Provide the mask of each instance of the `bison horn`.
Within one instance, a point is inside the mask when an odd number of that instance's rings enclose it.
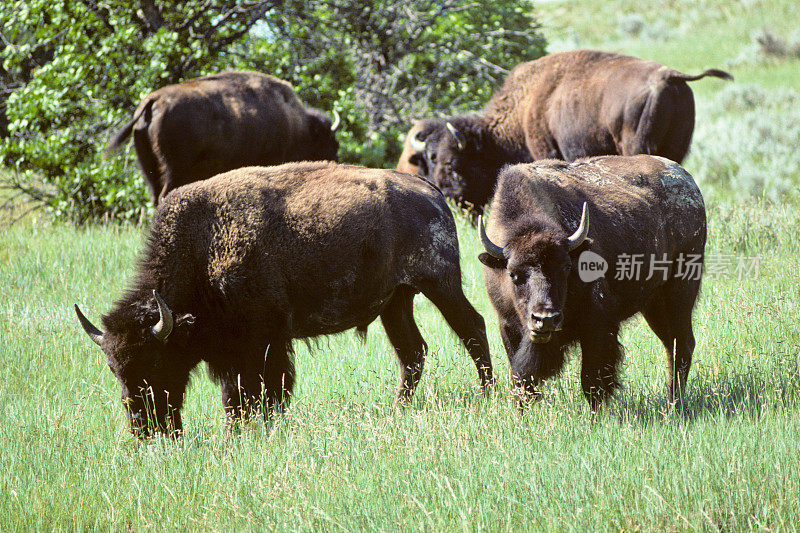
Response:
[[[466,140],[463,134],[452,125],[453,124],[447,121],[446,126],[448,130],[453,135],[456,140],[459,151],[463,151],[466,145]]]
[[[331,127],[331,131],[334,132],[338,131],[339,128],[341,124],[341,120],[340,116],[337,111],[333,109],[334,120]]]
[[[153,290],[153,294],[156,300],[159,310],[160,318],[158,323],[150,329],[152,333],[159,341],[165,342],[172,331],[174,322],[172,312],[157,292],[156,290]]]
[[[484,222],[482,216],[479,216],[478,221],[479,233],[481,241],[487,253],[498,259],[505,260],[504,249],[491,241],[486,234]]]
[[[80,322],[84,330],[88,335],[93,342],[100,346],[102,345],[103,333],[90,322],[83,314],[80,310],[77,304],[75,304],[74,308]]]
[[[589,224],[588,213],[588,204],[584,201],[582,210],[582,214],[579,226],[575,232],[567,239],[568,243],[568,248],[570,251],[574,250],[582,244],[588,235]]]
[[[415,152],[419,154],[420,153],[424,153],[426,148],[426,141],[419,138],[420,131],[416,131],[410,140],[410,145]]]

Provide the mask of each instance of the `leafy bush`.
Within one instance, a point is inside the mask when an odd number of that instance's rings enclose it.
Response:
[[[141,218],[148,204],[143,183],[131,158],[105,161],[100,156],[110,132],[129,115],[140,98],[155,87],[216,70],[226,63],[225,54],[231,43],[240,39],[268,8],[266,2],[251,2],[248,9],[238,7],[237,0],[187,1],[159,11],[152,1],[69,2],[53,3],[45,0],[5,2],[0,8],[0,27],[4,27],[3,69],[1,73],[5,87],[16,87],[7,99],[8,136],[0,144],[0,163],[16,172],[10,186],[19,188],[42,200],[59,216],[80,222],[101,217]],[[44,190],[30,186],[36,175],[52,186]]]
[[[7,136],[0,141],[0,164],[14,171],[9,185],[43,201],[57,216],[79,222],[105,217],[136,220],[149,210],[149,201],[131,149],[124,156],[105,160],[100,156],[111,133],[129,118],[139,99],[160,86],[230,68],[260,70],[290,81],[306,104],[325,110],[337,109],[343,117],[340,159],[370,166],[393,166],[399,153],[401,135],[415,117],[477,108],[488,100],[493,88],[516,63],[542,56],[545,46],[528,1],[411,0],[401,3],[374,1],[355,3],[343,0],[276,1],[194,0],[179,3],[129,2],[122,0],[53,3],[45,0],[23,1],[0,4],[0,27],[4,27],[0,81],[6,94]],[[34,185],[40,177],[49,187]]]

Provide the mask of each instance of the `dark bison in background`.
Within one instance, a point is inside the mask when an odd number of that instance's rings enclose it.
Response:
[[[655,62],[617,54],[590,50],[579,50],[553,54],[515,67],[481,113],[427,121],[425,128],[411,137],[414,148],[427,160],[428,178],[439,186],[447,197],[479,211],[490,198],[500,169],[507,164],[546,159],[558,159],[569,161],[588,156],[650,154],[681,162],[687,153],[693,132],[695,113],[693,94],[687,83],[709,75],[732,80],[729,74],[714,68],[696,76],[689,76]]]
[[[191,370],[204,360],[221,387],[223,404],[230,421],[249,415],[255,407],[269,412],[286,406],[294,384],[292,340],[336,333],[355,327],[363,329],[379,316],[400,363],[399,399],[409,400],[421,376],[427,347],[413,319],[413,298],[419,291],[432,301],[462,341],[476,364],[483,387],[492,383],[492,369],[483,320],[462,293],[458,242],[453,217],[441,193],[421,178],[388,170],[376,170],[325,162],[304,162],[266,168],[243,168],[182,187],[167,196],[157,210],[135,281],[128,292],[103,319],[104,333],[94,326],[74,307],[85,332],[104,350],[112,371],[119,379],[133,432],[147,436],[153,428],[182,431],[180,412]]]
[[[692,177],[675,162],[655,156],[600,156],[569,163],[554,160],[511,166],[500,173],[487,229],[480,220],[479,229],[486,252],[480,255],[489,297],[498,315],[502,340],[510,361],[512,377],[518,392],[536,393],[539,382],[560,373],[568,346],[580,342],[582,357],[581,384],[588,402],[595,409],[619,386],[617,374],[623,350],[617,339],[620,323],[640,311],[667,350],[671,393],[673,400],[685,387],[695,344],[692,329],[692,312],[699,292],[706,237],[706,215],[702,196]],[[600,278],[601,270],[588,270],[589,262],[596,266],[605,260],[609,270]]]
[[[289,83],[269,75],[253,72],[229,71],[164,87],[151,93],[143,99],[131,119],[111,140],[105,153],[110,153],[121,146],[132,133],[138,159],[150,187],[156,204],[171,190],[194,181],[205,179],[222,172],[246,166],[261,165],[274,165],[286,162],[308,160],[337,160],[338,143],[334,134],[339,122],[337,114],[335,124],[322,111],[306,108],[297,97]]]

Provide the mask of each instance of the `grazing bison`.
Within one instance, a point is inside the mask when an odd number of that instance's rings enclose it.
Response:
[[[413,297],[420,291],[434,303],[464,344],[476,364],[483,387],[493,380],[484,322],[462,293],[458,243],[453,217],[439,190],[419,177],[388,170],[375,170],[326,162],[302,162],[273,167],[245,167],[185,186],[168,195],[158,208],[133,287],[103,319],[104,333],[94,326],[74,307],[85,332],[104,350],[112,371],[119,379],[133,432],[147,436],[153,428],[182,431],[180,412],[191,370],[205,360],[213,377],[221,384],[223,404],[230,422],[250,414],[255,406],[268,412],[286,406],[294,381],[292,339],[331,334],[367,325],[379,316],[400,363],[399,400],[409,400],[420,378],[427,348],[413,318]]]
[[[446,196],[479,211],[490,198],[499,172],[504,165],[541,159],[559,159],[570,161],[587,156],[648,154],[663,156],[681,163],[688,150],[693,132],[695,114],[693,94],[686,82],[709,76],[732,79],[728,73],[712,69],[696,76],[690,76],[654,62],[617,54],[587,50],[579,50],[554,54],[516,66],[481,113],[428,122],[412,139],[413,147],[428,160],[429,178],[440,187]]]
[[[288,82],[261,73],[229,71],[164,87],[151,93],[143,99],[131,119],[111,140],[105,153],[110,153],[121,146],[132,132],[138,159],[157,205],[170,190],[191,182],[208,178],[221,172],[251,165],[273,165],[291,161],[314,160],[337,160],[338,143],[334,135],[339,123],[338,114],[334,123],[320,111],[304,107]]]
[[[594,409],[618,387],[617,373],[623,350],[617,339],[620,322],[640,311],[667,350],[672,399],[684,388],[695,344],[692,329],[692,312],[700,287],[706,235],[706,216],[702,196],[692,177],[675,162],[659,157],[641,155],[596,157],[569,163],[554,160],[511,166],[500,173],[487,230],[479,220],[479,229],[486,252],[480,255],[489,297],[498,315],[502,340],[511,364],[512,377],[517,391],[535,394],[538,383],[560,373],[568,346],[580,342],[582,357],[581,382],[585,396]]]

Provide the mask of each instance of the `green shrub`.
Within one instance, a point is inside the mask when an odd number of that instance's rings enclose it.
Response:
[[[517,62],[538,58],[544,53],[544,44],[529,1],[466,1],[351,2],[343,0],[284,1],[191,0],[179,3],[129,2],[122,0],[53,3],[42,0],[1,3],[0,19],[4,40],[0,47],[0,114],[4,105],[8,121],[7,136],[0,140],[0,165],[9,168],[14,179],[5,185],[27,192],[44,203],[59,218],[82,222],[100,218],[139,219],[149,211],[150,203],[132,149],[105,161],[101,156],[109,136],[129,117],[142,96],[167,84],[231,68],[252,69],[272,74],[291,82],[306,104],[325,110],[338,109],[345,124],[339,135],[341,160],[377,167],[395,165],[400,148],[399,138],[415,117],[478,108],[489,99],[493,88]],[[48,186],[42,189],[34,185],[39,178]]]

